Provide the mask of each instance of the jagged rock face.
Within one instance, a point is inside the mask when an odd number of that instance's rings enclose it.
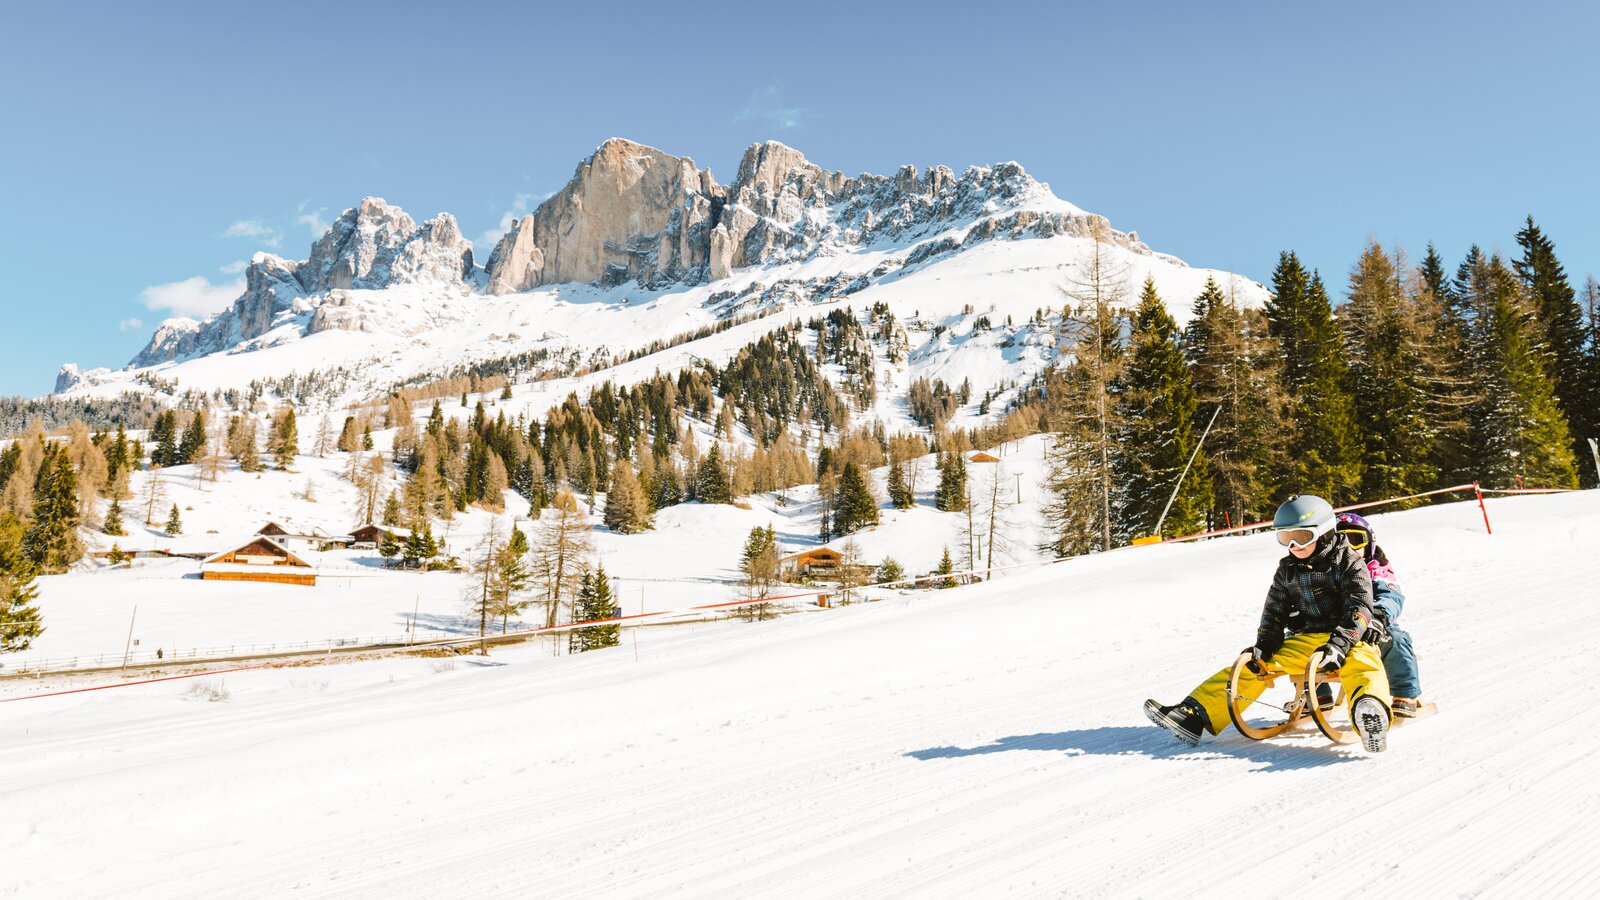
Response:
[[[454,217],[448,213],[440,213],[407,239],[395,255],[386,284],[403,283],[423,283],[460,284],[470,277],[473,267],[472,244],[462,234]]]
[[[364,198],[357,207],[345,210],[324,235],[313,245],[310,257],[299,269],[299,280],[308,293],[368,286],[369,278],[375,282],[384,280],[399,249],[416,230],[415,222],[399,208],[389,206],[382,198]]]
[[[721,194],[709,172],[700,172],[691,159],[677,157],[630,141],[611,139],[583,162],[567,185],[512,228],[496,246],[488,265],[489,291],[499,294],[529,289],[538,285],[564,282],[619,283],[633,278],[647,284],[674,280],[700,272],[706,262],[710,232],[721,209]]]
[[[295,264],[270,254],[256,254],[246,272],[246,291],[232,306],[240,339],[248,340],[263,334],[272,328],[275,317],[292,308],[294,301],[305,294],[298,279]]]
[[[454,217],[444,212],[418,227],[408,214],[378,198],[368,198],[345,212],[313,246],[310,258],[298,264],[270,254],[257,253],[246,271],[246,290],[229,308],[201,323],[186,319],[167,320],[158,328],[148,345],[130,363],[137,367],[228,349],[258,338],[283,324],[288,318],[314,311],[335,292],[352,289],[381,289],[400,284],[436,284],[446,288],[465,285],[474,268],[471,242],[463,236]],[[347,314],[331,313],[320,321],[324,326],[360,330],[367,327]],[[316,334],[319,321],[314,314],[302,322],[306,334]]]
[[[137,354],[129,364],[135,367],[143,367],[173,360],[192,347],[196,335],[201,328],[201,323],[187,317],[164,320],[157,328],[146,347]],[[57,392],[65,389],[58,384]]]
[[[648,287],[725,278],[736,268],[845,252],[872,241],[943,231],[959,219],[989,217],[1049,192],[1014,163],[971,169],[959,176],[941,165],[922,173],[908,165],[890,177],[865,175],[854,178],[816,166],[796,150],[774,141],[753,145],[744,152],[734,183],[725,190],[690,160],[614,138],[581,165],[567,186],[518,223],[498,243],[488,265],[488,290],[496,295],[528,290],[540,285],[572,281],[610,285],[633,279]],[[1019,227],[1031,227],[1040,234],[1087,233],[1087,221],[1073,213],[1053,212],[991,228],[987,235],[1020,235]]]

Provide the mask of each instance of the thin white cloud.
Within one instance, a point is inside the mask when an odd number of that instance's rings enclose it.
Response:
[[[139,330],[143,327],[143,323],[141,319],[137,318],[130,318],[122,320],[119,324],[119,331]]]
[[[238,260],[220,267],[219,269],[223,274],[236,275],[245,271],[249,264],[247,260]]]
[[[147,287],[140,292],[140,298],[147,308],[156,311],[164,311],[172,315],[201,319],[228,307],[245,290],[245,281],[240,279],[224,284],[213,284],[202,275],[180,281]]]
[[[222,236],[228,238],[246,238],[260,241],[268,246],[275,247],[280,246],[282,235],[278,229],[265,223],[258,219],[240,219],[230,224]]]
[[[295,220],[295,224],[306,226],[313,239],[320,238],[331,226],[331,222],[323,217],[324,209],[319,209],[299,215]]]
[[[482,232],[473,244],[484,252],[491,251],[503,235],[507,233],[517,221],[529,213],[531,205],[549,198],[554,192],[547,192],[542,194],[528,193],[520,193],[516,195],[510,209],[503,213],[496,227]]]
[[[807,121],[816,118],[817,114],[809,108],[784,104],[781,83],[774,81],[753,91],[748,102],[735,116],[734,122],[755,120],[763,122],[773,130],[789,130],[803,127]]]

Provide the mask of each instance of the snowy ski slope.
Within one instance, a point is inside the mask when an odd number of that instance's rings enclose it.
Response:
[[[1443,712],[1395,731],[1385,755],[1332,747],[1313,732],[1253,744],[1230,731],[1191,750],[1146,723],[1138,706],[1149,695],[1171,702],[1249,643],[1278,547],[1265,535],[1130,550],[1051,565],[958,590],[909,593],[881,602],[758,624],[727,622],[568,659],[531,646],[479,660],[404,659],[233,675],[211,681],[232,699],[207,703],[176,682],[0,705],[0,897],[881,897],[1592,896],[1600,865],[1600,748],[1586,724],[1600,691],[1600,658],[1588,648],[1600,622],[1592,588],[1600,574],[1600,495],[1585,493],[1489,501],[1495,535],[1486,537],[1476,505],[1460,503],[1373,518],[1404,582],[1427,694]],[[31,688],[0,681],[0,700]]]

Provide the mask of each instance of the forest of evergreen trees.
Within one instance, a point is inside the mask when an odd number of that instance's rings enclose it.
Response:
[[[1211,281],[1193,302],[1193,318],[1181,333],[1149,281],[1131,315],[1119,311],[1124,283],[1116,272],[1100,271],[1069,290],[1061,328],[1074,360],[1046,378],[1042,429],[1054,432],[1050,473],[1055,553],[1068,555],[1112,547],[1155,532],[1170,536],[1267,518],[1283,496],[1314,492],[1337,504],[1400,496],[1461,483],[1480,482],[1487,487],[1594,487],[1597,471],[1588,441],[1600,435],[1600,291],[1592,277],[1575,292],[1550,242],[1530,217],[1516,237],[1520,255],[1509,260],[1473,247],[1451,275],[1431,244],[1418,265],[1371,242],[1352,269],[1342,303],[1335,308],[1320,273],[1307,270],[1292,251],[1280,254],[1264,310],[1243,309]],[[1163,520],[1159,519],[1191,456],[1194,461]]]

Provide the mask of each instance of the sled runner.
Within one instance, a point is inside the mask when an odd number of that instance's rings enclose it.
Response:
[[[1283,708],[1264,702],[1241,697],[1238,692],[1239,682],[1253,656],[1248,650],[1236,659],[1229,676],[1227,695],[1230,719],[1241,734],[1254,740],[1265,740],[1302,725],[1310,718],[1327,738],[1337,744],[1350,744],[1358,741],[1361,736],[1349,720],[1346,699],[1338,673],[1323,674],[1317,671],[1322,660],[1321,653],[1313,654],[1302,672],[1291,672],[1267,663],[1267,673],[1262,679],[1269,689],[1279,678],[1288,677],[1295,688],[1294,699]],[[1282,720],[1264,725],[1253,725],[1244,717],[1252,704],[1275,711]],[[1315,702],[1307,702],[1307,697],[1317,697],[1318,685],[1327,685],[1333,688],[1333,704],[1325,711]],[[1424,718],[1437,712],[1437,707],[1430,703],[1422,706],[1413,718]],[[1391,727],[1407,720],[1396,715],[1391,722]]]

